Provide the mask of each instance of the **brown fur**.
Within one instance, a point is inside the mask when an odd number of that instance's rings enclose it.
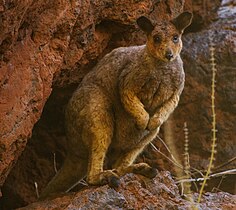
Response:
[[[178,104],[179,98],[184,86],[184,74],[182,61],[179,55],[182,47],[181,36],[184,29],[190,24],[192,16],[190,13],[186,12],[169,22],[165,22],[154,25],[147,18],[143,17],[139,18],[137,22],[141,29],[145,31],[147,35],[147,41],[146,45],[120,48],[114,50],[103,58],[91,72],[86,75],[71,99],[68,105],[66,113],[66,124],[68,143],[68,155],[63,166],[57,174],[42,193],[41,198],[48,196],[49,194],[66,191],[78,181],[87,176],[87,182],[92,185],[102,185],[107,183],[113,187],[119,186],[119,177],[130,172],[141,174],[150,178],[156,176],[156,170],[152,168],[145,163],[134,164],[135,159],[143,150],[156,136],[162,123],[166,120]],[[112,169],[104,170],[104,161],[106,157]],[[177,36],[178,40],[175,44],[172,37]]]

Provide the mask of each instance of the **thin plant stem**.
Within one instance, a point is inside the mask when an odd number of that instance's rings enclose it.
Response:
[[[215,90],[216,76],[216,72],[217,70],[215,66],[216,66],[214,55],[215,55],[215,47],[213,41],[213,35],[211,34],[209,35],[210,45],[210,50],[212,75],[211,94],[211,101],[212,119],[212,138],[211,153],[210,160],[206,174],[204,177],[204,179],[200,190],[198,199],[198,203],[200,203],[201,199],[207,179],[209,178],[209,174],[210,174],[213,167],[213,161],[215,160],[216,146],[216,139],[217,141],[216,134],[217,130],[216,129],[216,120],[215,101]]]

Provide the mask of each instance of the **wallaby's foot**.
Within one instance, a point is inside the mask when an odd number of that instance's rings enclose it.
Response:
[[[119,167],[117,170],[118,174],[121,176],[125,175],[126,173],[130,173],[139,174],[151,179],[155,177],[157,174],[157,169],[151,167],[146,163],[139,163],[137,164],[133,164],[127,167]]]
[[[103,185],[108,184],[110,187],[115,188],[119,187],[120,184],[120,180],[118,175],[112,170],[107,170],[92,176],[88,176],[87,178],[87,182],[92,185]]]
[[[149,166],[148,164],[144,163],[140,163],[138,164],[134,164],[133,173],[142,175],[146,177],[151,179],[155,177],[157,174],[157,169],[154,168]]]

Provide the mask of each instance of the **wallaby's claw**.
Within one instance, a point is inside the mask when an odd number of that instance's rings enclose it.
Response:
[[[156,171],[158,170],[152,167],[151,168],[147,170],[144,176],[146,176],[147,178],[154,179],[152,178],[156,177],[158,171]]]
[[[158,169],[156,169],[145,164],[145,165],[142,166],[134,169],[133,172],[133,173],[142,175],[146,177],[151,179],[155,177],[156,176],[158,171],[156,170]]]
[[[115,188],[115,189],[119,187],[120,185],[120,179],[116,176],[112,176],[108,177],[108,184],[111,188]]]

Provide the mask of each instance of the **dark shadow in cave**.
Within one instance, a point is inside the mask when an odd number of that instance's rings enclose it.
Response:
[[[55,174],[55,166],[58,170],[62,163],[66,153],[66,140],[64,128],[64,111],[67,103],[77,85],[72,85],[66,88],[54,88],[44,108],[41,118],[35,125],[32,132],[32,136],[29,140],[25,149],[14,167],[11,171],[7,179],[2,188],[3,197],[0,200],[0,205],[1,209],[6,209],[6,210],[18,208],[24,206],[37,200],[37,196],[35,186],[35,181],[37,184],[39,193],[46,185]],[[55,155],[55,161],[53,160]]]

